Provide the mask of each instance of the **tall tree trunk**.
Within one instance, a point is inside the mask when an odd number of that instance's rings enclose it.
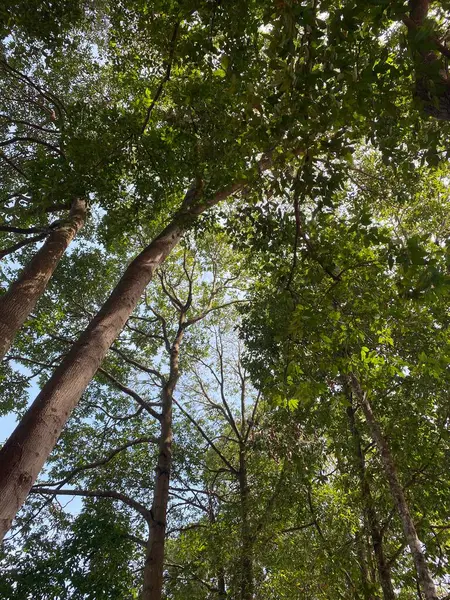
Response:
[[[369,571],[368,558],[365,545],[365,541],[360,530],[356,536],[356,547],[361,576],[362,587],[365,600],[379,600],[379,596],[373,592],[373,583],[371,580]]]
[[[225,573],[223,567],[219,567],[218,572],[217,578],[218,596],[218,600],[227,600],[227,594],[225,580]]]
[[[184,202],[181,210],[159,236],[133,260],[106,302],[57,368],[0,452],[0,542],[11,526],[12,520],[24,502],[42,467],[53,448],[66,422],[101,363],[108,350],[130,316],[158,266],[162,263],[181,238],[184,233],[204,211],[244,187],[244,182],[239,182],[218,193],[208,201],[192,205],[192,189],[186,195],[190,202]]]
[[[438,600],[437,592],[422,549],[422,544],[418,537],[397,472],[393,457],[387,442],[382,433],[380,426],[373,413],[367,394],[362,389],[357,378],[352,376],[352,388],[362,408],[371,435],[378,449],[389,484],[392,496],[394,500],[402,525],[405,537],[410,549],[418,576],[419,583],[426,600]]]
[[[50,233],[42,246],[36,253],[16,280],[12,283],[7,292],[0,297],[0,361],[4,356],[12,344],[15,336],[34,308],[37,302],[45,290],[47,284],[68,246],[84,224],[86,216],[86,200],[78,199],[73,202],[68,220]]]
[[[226,600],[228,596],[227,596],[225,576],[225,570],[222,564],[221,556],[220,555],[220,551],[216,551],[215,554],[214,560],[217,566],[217,596],[218,600]],[[208,515],[210,523],[214,526],[216,522],[216,516],[215,514],[211,496],[208,495],[209,510]]]
[[[366,472],[365,459],[361,444],[360,434],[356,425],[354,410],[353,406],[349,406],[347,410],[348,421],[354,444],[357,462],[357,466],[366,521],[369,527],[373,550],[376,558],[378,573],[383,593],[384,600],[395,600],[396,597],[393,589],[390,568],[384,553],[382,536],[375,509],[372,495]]]
[[[253,544],[251,530],[249,520],[249,490],[247,474],[246,456],[244,442],[241,441],[239,455],[239,485],[240,497],[241,519],[241,533],[242,537],[241,556],[241,600],[253,600],[254,596],[253,554]]]
[[[158,463],[156,469],[154,494],[151,511],[152,518],[144,568],[142,600],[161,600],[163,584],[164,556],[166,529],[167,510],[169,495],[170,474],[172,465],[172,443],[173,439],[172,420],[173,395],[179,376],[179,350],[183,336],[184,330],[181,325],[171,349],[170,358],[170,374],[162,392],[162,413]]]
[[[214,553],[214,561],[217,566],[217,596],[218,600],[226,600],[228,596],[227,596],[225,576],[225,570],[222,564],[220,553],[221,552],[216,550]],[[213,527],[216,522],[216,516],[214,510],[212,499],[211,495],[208,494],[208,515],[209,521]]]

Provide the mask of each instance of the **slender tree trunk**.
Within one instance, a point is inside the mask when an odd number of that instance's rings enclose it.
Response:
[[[225,575],[223,567],[220,567],[218,570],[217,580],[218,592],[218,600],[227,600],[227,596],[225,580]]]
[[[396,597],[394,592],[389,565],[384,554],[382,536],[375,509],[372,495],[366,473],[365,458],[362,450],[360,435],[355,421],[354,408],[350,405],[347,410],[349,425],[355,448],[357,463],[358,475],[360,480],[361,492],[364,507],[365,517],[369,527],[372,543],[373,550],[376,558],[379,577],[383,593],[384,600],[395,600]]]
[[[371,580],[369,570],[368,559],[365,545],[365,541],[363,538],[361,530],[356,537],[356,546],[361,575],[362,586],[365,600],[379,600],[379,596],[372,591],[373,587],[373,583]]]
[[[4,356],[12,344],[15,336],[34,308],[37,302],[45,290],[47,284],[68,246],[84,224],[86,216],[86,202],[80,198],[73,202],[67,222],[51,231],[43,245],[36,253],[19,276],[17,280],[13,282],[7,292],[0,297],[0,361]]]
[[[415,565],[420,586],[427,600],[438,600],[436,588],[426,561],[421,542],[418,537],[397,472],[393,457],[387,442],[373,413],[367,394],[362,389],[357,379],[352,376],[352,386],[356,396],[362,407],[369,430],[373,439],[377,446],[389,484],[392,496],[394,500],[402,525],[405,537],[410,549]]]
[[[239,455],[239,485],[241,513],[241,533],[242,537],[241,558],[241,600],[253,600],[254,596],[253,554],[253,544],[249,519],[249,489],[247,475],[246,455],[244,445],[241,441]]]
[[[217,565],[217,596],[218,600],[226,600],[228,596],[227,596],[225,576],[225,570],[222,564],[221,557],[219,552],[215,552],[215,557],[214,559]],[[208,496],[209,508],[209,512],[208,514],[210,523],[213,525],[216,523],[216,518],[212,502],[211,496]]]
[[[167,510],[169,495],[170,474],[172,465],[172,444],[173,440],[172,419],[173,395],[179,376],[179,351],[184,331],[180,326],[174,343],[171,348],[170,363],[170,374],[162,393],[162,407],[161,432],[158,461],[155,478],[154,494],[151,511],[152,519],[150,526],[150,532],[145,561],[142,600],[161,600],[163,584],[164,556],[166,529]]]
[[[9,529],[13,519],[25,500],[41,469],[54,446],[66,422],[101,363],[108,350],[133,311],[155,271],[170,253],[186,231],[204,211],[242,188],[245,182],[239,182],[218,193],[207,202],[191,205],[192,190],[188,191],[190,203],[184,203],[181,211],[163,231],[129,266],[106,302],[57,368],[0,452],[0,542]]]
[[[169,494],[170,471],[172,460],[172,405],[165,391],[163,396],[163,414],[161,432],[161,441],[155,479],[154,494],[151,512],[152,518],[144,568],[142,600],[160,600],[162,595],[164,562],[164,556],[167,510]]]

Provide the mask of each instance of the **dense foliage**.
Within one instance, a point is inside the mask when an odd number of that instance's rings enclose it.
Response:
[[[64,0],[56,3],[9,1],[0,8],[0,194],[1,218],[0,371],[0,415],[17,417],[20,425],[0,454],[0,523],[3,534],[25,498],[0,551],[0,597],[11,600],[127,599],[356,600],[443,600],[450,597],[450,372],[450,239],[449,156],[450,86],[447,69],[448,1],[264,0]]]

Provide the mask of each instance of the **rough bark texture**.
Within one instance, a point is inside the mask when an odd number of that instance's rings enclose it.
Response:
[[[241,600],[253,600],[254,596],[253,556],[253,543],[249,520],[249,489],[247,475],[246,457],[244,443],[241,441],[239,456],[239,483],[241,516],[241,533],[242,537],[241,558]]]
[[[352,377],[352,388],[362,408],[371,435],[378,449],[391,491],[403,528],[404,534],[412,555],[417,573],[419,583],[426,600],[438,600],[437,592],[422,549],[422,544],[418,537],[398,475],[394,461],[387,442],[383,435],[379,424],[374,415],[366,393],[362,389],[357,379]]]
[[[34,308],[37,302],[45,290],[48,282],[67,248],[77,233],[84,225],[86,214],[86,201],[78,199],[73,202],[69,218],[66,222],[51,232],[44,243],[5,294],[0,297],[0,361],[4,356],[10,347],[17,332],[24,323]]]
[[[358,475],[360,480],[361,492],[364,507],[365,517],[370,533],[373,550],[376,560],[378,573],[383,593],[384,600],[395,600],[395,595],[392,583],[390,568],[385,556],[384,551],[381,531],[375,509],[372,495],[366,472],[365,459],[361,444],[361,438],[355,421],[354,408],[350,405],[347,410],[348,421],[354,444],[357,462]]]
[[[161,432],[158,461],[155,478],[154,494],[151,511],[152,518],[144,568],[142,600],[160,600],[162,596],[167,509],[169,497],[170,474],[172,465],[172,443],[173,439],[172,420],[173,394],[179,375],[179,351],[184,329],[180,328],[171,349],[170,360],[170,374],[162,392],[162,407]]]
[[[93,377],[110,347],[134,309],[157,268],[165,259],[186,231],[201,213],[242,188],[244,183],[240,182],[217,194],[209,201],[188,207],[183,205],[182,211],[164,230],[130,265],[106,302],[48,381],[0,452],[0,542],[11,526],[12,520],[25,500],[42,467],[53,448],[66,422],[87,386]]]

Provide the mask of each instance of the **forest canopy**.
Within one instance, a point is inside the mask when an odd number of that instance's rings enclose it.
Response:
[[[450,155],[449,2],[421,0],[65,0],[6,0],[0,8],[0,426],[0,541],[0,598],[7,600],[414,600],[450,599],[450,215]]]

